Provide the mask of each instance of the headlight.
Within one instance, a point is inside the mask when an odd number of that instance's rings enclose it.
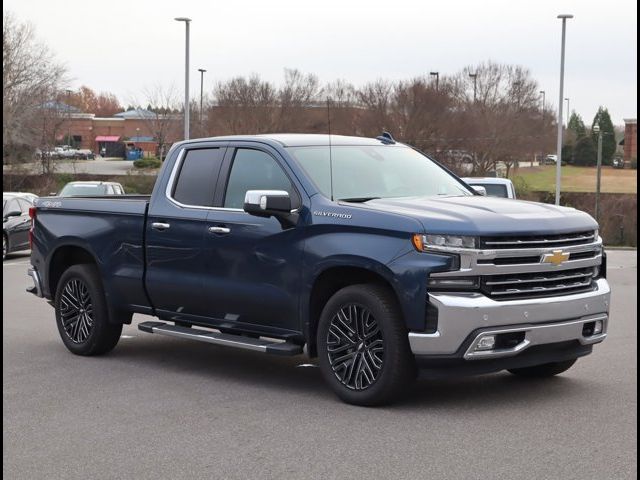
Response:
[[[414,247],[420,251],[428,251],[430,248],[436,250],[440,248],[467,249],[476,249],[478,245],[478,237],[454,235],[428,234],[414,234],[412,240]]]

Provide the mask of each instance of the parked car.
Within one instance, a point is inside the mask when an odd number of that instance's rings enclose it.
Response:
[[[612,167],[618,169],[624,169],[625,165],[624,159],[621,157],[614,157],[612,161]]]
[[[466,178],[462,178],[467,184],[473,187],[484,187],[487,196],[515,199],[516,197],[515,187],[510,179],[489,177],[475,177],[477,178],[468,177]]]
[[[545,156],[544,163],[546,165],[555,165],[557,162],[557,155],[553,154],[550,154]]]
[[[117,195],[124,195],[124,189],[120,183],[114,182],[90,181],[77,181],[67,183],[57,195],[58,196],[94,196]],[[52,195],[56,195],[54,192]]]
[[[113,349],[120,339],[123,323],[130,323],[134,313],[159,317],[137,324],[140,331],[277,355],[305,355],[316,358],[323,378],[342,400],[362,406],[393,402],[409,385],[419,369],[431,376],[484,373],[505,370],[522,377],[548,377],[562,373],[606,338],[610,297],[604,249],[594,218],[573,208],[516,200],[508,201],[475,194],[466,183],[424,155],[385,134],[374,139],[331,135],[284,134],[222,137],[178,142],[170,149],[151,196],[127,196],[38,199],[33,214],[30,291],[53,302],[58,329],[65,346],[76,355],[101,355]]]
[[[32,207],[37,196],[31,193],[15,192],[3,192],[3,261],[9,253],[29,249],[29,239],[28,234],[30,227],[29,207]]]

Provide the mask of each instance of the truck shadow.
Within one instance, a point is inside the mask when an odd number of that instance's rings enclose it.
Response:
[[[314,362],[303,356],[291,357],[281,357],[163,337],[138,335],[132,339],[122,340],[110,357],[112,361],[124,362],[128,365],[135,364],[152,371],[152,375],[160,375],[164,372],[177,372],[181,374],[199,377],[201,381],[214,382],[219,381],[267,389],[270,396],[274,394],[289,395],[293,393],[333,402],[340,403],[323,379],[319,368],[306,366]],[[476,409],[491,410],[505,408],[540,407],[549,402],[570,402],[586,395],[593,386],[589,380],[572,378],[570,371],[564,375],[547,379],[523,379],[504,372],[479,376],[432,380],[419,378],[404,399],[383,410],[421,410],[428,407],[431,412],[441,409]]]

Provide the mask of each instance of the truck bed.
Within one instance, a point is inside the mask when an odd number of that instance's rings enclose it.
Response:
[[[136,308],[138,311],[150,308],[143,285],[145,267],[144,238],[146,215],[150,197],[146,195],[115,195],[109,196],[45,197],[36,201],[37,214],[32,253],[32,257],[39,269],[48,269],[59,246],[70,248],[76,246],[90,252],[96,260],[103,279],[110,279],[104,285],[108,303]],[[50,292],[45,284],[45,293],[51,297],[56,292]]]

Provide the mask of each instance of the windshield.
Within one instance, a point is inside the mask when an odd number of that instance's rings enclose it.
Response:
[[[483,183],[471,183],[468,185],[477,186],[481,186],[485,188],[488,196],[506,198],[508,198],[508,193],[506,185]]]
[[[329,146],[296,147],[288,149],[292,155],[300,164],[325,196],[338,200],[364,201],[374,198],[447,195],[451,196],[474,195],[455,178],[431,160],[411,148],[400,146],[331,146],[331,167],[329,160]]]
[[[85,196],[106,195],[106,189],[105,185],[99,184],[69,184],[64,187],[60,193],[60,196]]]

